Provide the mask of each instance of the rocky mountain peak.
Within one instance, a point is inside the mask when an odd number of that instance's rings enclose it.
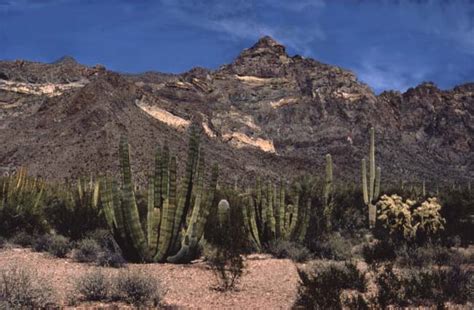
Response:
[[[78,63],[74,57],[67,55],[61,57],[60,58],[53,62],[53,64],[78,64]]]

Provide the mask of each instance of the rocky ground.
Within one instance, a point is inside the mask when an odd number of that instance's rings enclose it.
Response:
[[[151,277],[157,278],[161,284],[163,294],[162,307],[176,309],[290,309],[296,299],[297,292],[298,278],[295,265],[289,260],[277,260],[264,255],[252,255],[246,258],[246,270],[236,290],[224,293],[215,289],[216,281],[215,276],[205,263],[201,262],[189,265],[157,264],[148,264],[144,265],[130,264],[126,268],[133,270],[141,270]],[[74,282],[81,276],[98,268],[92,265],[74,262],[70,259],[62,259],[54,258],[45,253],[36,253],[26,249],[15,248],[7,250],[0,250],[0,266],[6,266],[13,263],[24,268],[29,268],[37,271],[39,275],[51,283],[61,303],[66,306],[74,295]],[[70,308],[84,309],[108,307],[112,309],[112,305],[97,303],[83,303]],[[110,275],[116,274],[119,270],[112,268],[100,268],[103,273]],[[128,307],[123,304],[115,304],[121,308]]]

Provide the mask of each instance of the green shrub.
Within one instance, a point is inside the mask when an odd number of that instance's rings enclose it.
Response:
[[[75,284],[76,290],[81,296],[83,300],[88,301],[103,301],[108,299],[111,285],[109,281],[104,274],[97,270],[88,273],[84,275],[77,279]]]
[[[397,259],[397,263],[402,266],[409,267],[424,267],[432,264],[441,265],[461,264],[464,260],[463,256],[458,252],[440,245],[432,244],[427,244],[423,246],[410,245],[412,246],[402,245],[395,249]]]
[[[299,290],[299,296],[295,306],[300,306],[306,309],[342,309],[341,296],[342,290],[351,289],[356,290],[363,293],[366,289],[366,283],[365,274],[360,272],[353,263],[344,263],[346,264],[335,263],[323,264],[319,263],[312,270],[308,272],[302,269],[298,269],[298,273],[302,283]]]
[[[10,242],[16,245],[23,247],[29,247],[33,245],[35,239],[34,238],[31,234],[24,231],[21,231],[17,233],[10,238]]]
[[[402,282],[393,271],[393,264],[386,264],[380,272],[376,274],[376,278],[375,281],[378,287],[377,303],[381,308],[385,308],[390,305],[396,305],[401,306],[405,305],[404,298],[404,294],[402,290]]]
[[[312,258],[311,252],[305,247],[297,243],[289,241],[281,240],[278,239],[269,243],[267,250],[268,252],[277,258],[288,258],[294,261],[299,262],[303,262],[308,260]]]
[[[333,233],[331,234],[325,235],[319,238],[313,242],[310,249],[318,256],[321,258],[343,261],[351,258],[352,254],[351,253],[352,243],[346,238],[342,237],[340,233]]]
[[[51,237],[51,243],[48,249],[48,253],[49,253],[54,256],[59,258],[63,258],[67,255],[71,248],[71,245],[69,239],[63,236],[59,235],[55,235]]]
[[[99,245],[95,240],[86,238],[78,242],[76,249],[73,250],[73,259],[79,262],[89,262],[87,263],[95,262],[98,258],[102,251],[101,247]]]
[[[402,280],[402,285],[405,290],[405,297],[413,303],[417,305],[430,304],[443,305],[446,301],[451,301],[458,304],[464,304],[472,297],[472,286],[474,273],[469,270],[462,270],[458,265],[451,268],[439,268],[428,270],[411,269]]]
[[[43,308],[54,305],[55,299],[52,288],[46,279],[39,278],[37,274],[30,268],[20,267],[16,265],[12,265],[4,267],[0,270],[0,309],[24,309]]]
[[[122,301],[135,305],[135,306],[150,305],[156,306],[159,302],[161,289],[157,280],[151,276],[137,271],[128,271],[123,271],[113,278],[112,282],[113,290],[113,300]]]
[[[4,237],[0,236],[0,249],[4,247],[7,241],[6,240]]]
[[[376,241],[369,243],[363,245],[362,250],[362,255],[365,261],[369,264],[374,264],[387,261],[391,261],[396,258],[395,249],[394,245],[389,241],[384,241],[376,240]]]
[[[39,236],[35,239],[32,247],[34,251],[39,252],[44,252],[48,251],[48,250],[51,245],[52,240],[51,235],[46,234],[42,234],[44,235]]]

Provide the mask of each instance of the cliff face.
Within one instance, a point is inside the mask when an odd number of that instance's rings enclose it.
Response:
[[[298,56],[289,57],[283,46],[269,37],[263,37],[254,46],[243,51],[233,62],[214,71],[198,68],[180,75],[164,74],[151,72],[138,75],[123,75],[109,71],[100,66],[86,67],[67,57],[53,64],[43,64],[21,61],[0,63],[0,155],[0,166],[5,170],[24,164],[34,173],[50,178],[75,177],[92,173],[117,172],[117,141],[121,133],[128,133],[132,144],[134,168],[142,172],[151,165],[154,145],[166,140],[184,161],[186,142],[186,129],[193,120],[201,125],[205,151],[209,160],[220,162],[229,183],[246,175],[257,174],[292,176],[305,172],[320,173],[325,153],[332,153],[337,175],[346,179],[358,179],[360,159],[368,153],[368,127],[376,127],[377,158],[387,180],[422,178],[435,181],[450,179],[462,180],[474,177],[474,84],[466,84],[444,92],[428,82],[404,92],[385,92],[377,96],[350,71]]]

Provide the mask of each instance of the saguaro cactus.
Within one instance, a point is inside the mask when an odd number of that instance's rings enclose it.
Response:
[[[332,158],[330,154],[326,154],[326,170],[324,190],[324,209],[323,213],[325,218],[326,227],[329,231],[331,228],[331,221],[333,206],[333,167]]]
[[[369,187],[367,181],[367,174],[366,163],[365,159],[362,159],[362,167],[361,171],[362,179],[362,186],[364,202],[368,207],[369,215],[369,224],[372,229],[375,225],[376,217],[376,209],[375,200],[379,197],[380,191],[381,168],[379,167],[376,168],[375,159],[375,131],[373,127],[370,130],[370,139],[369,162]]]

